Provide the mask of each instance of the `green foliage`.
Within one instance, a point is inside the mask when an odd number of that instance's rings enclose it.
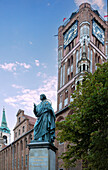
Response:
[[[67,116],[64,121],[56,123],[57,129],[60,130],[58,134],[58,140],[62,142],[68,142],[67,149],[67,151],[61,155],[62,160],[63,159],[65,167],[74,166],[77,160],[83,160],[83,167],[85,167],[85,169],[92,170],[107,170],[108,168],[108,113],[108,62],[107,62],[102,65],[98,64],[98,68],[93,75],[90,73],[86,73],[86,75],[84,79],[83,84],[78,86],[77,90],[72,94],[72,98],[74,98],[74,101],[70,104],[70,108],[73,110],[74,114]]]

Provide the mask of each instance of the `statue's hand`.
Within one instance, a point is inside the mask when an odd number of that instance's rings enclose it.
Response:
[[[34,102],[34,110],[33,111],[36,116],[36,104]]]

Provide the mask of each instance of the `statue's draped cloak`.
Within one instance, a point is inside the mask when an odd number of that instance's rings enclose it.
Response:
[[[38,106],[37,104],[36,111],[36,115],[38,118],[38,119],[35,124],[34,127],[34,139],[36,140],[48,133],[51,137],[55,137],[55,114],[52,107],[51,106],[50,102],[46,100],[42,101]]]

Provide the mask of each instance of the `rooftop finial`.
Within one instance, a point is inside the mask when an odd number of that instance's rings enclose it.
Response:
[[[3,127],[7,127],[6,117],[5,114],[5,109],[3,105],[3,112],[1,125]]]

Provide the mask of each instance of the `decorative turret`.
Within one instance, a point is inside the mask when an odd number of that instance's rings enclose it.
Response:
[[[11,137],[10,129],[7,127],[7,123],[5,114],[5,110],[3,107],[2,123],[1,121],[0,132],[1,133],[4,140],[4,144],[7,145],[10,143]]]
[[[3,107],[3,113],[2,118],[1,127],[7,127],[7,125],[5,113],[5,109]]]
[[[90,71],[89,67],[90,69],[90,62],[87,58],[86,53],[85,43],[85,39],[84,38],[83,45],[83,50],[81,60],[80,59],[78,63],[78,67],[79,73],[82,73],[89,72]]]

